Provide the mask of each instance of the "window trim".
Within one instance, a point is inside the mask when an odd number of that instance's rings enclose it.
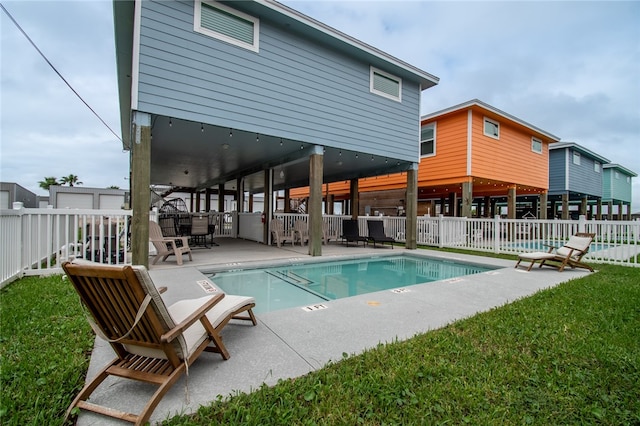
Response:
[[[402,79],[394,75],[388,73],[372,66],[370,66],[370,92],[375,94],[398,102],[402,102]],[[374,88],[374,74],[378,74],[389,79],[394,80],[398,83],[398,97],[385,92],[378,90]]]
[[[427,124],[424,126],[420,125],[420,147],[419,151],[420,155],[420,158],[425,158],[434,157],[436,154],[436,138],[437,124],[438,123],[435,122]],[[423,143],[428,141],[428,139],[422,140],[422,128],[429,126],[433,127],[433,152],[429,154],[422,154],[422,145]]]
[[[491,119],[487,117],[483,117],[483,133],[484,135],[492,138],[498,140],[500,139],[500,123],[495,120]],[[487,122],[491,123],[497,127],[497,135],[487,133],[486,130],[486,124]]]
[[[579,152],[575,151],[573,151],[572,156],[572,163],[575,165],[581,165],[581,155]]]
[[[532,152],[539,154],[542,154],[543,150],[543,141],[535,137],[532,137],[531,140],[531,148]],[[534,149],[534,144],[535,144],[538,143],[540,148],[539,149],[539,150]]]
[[[194,31],[236,46],[259,53],[259,32],[260,20],[253,16],[244,13],[216,1],[206,0],[196,0],[194,10]],[[215,8],[244,20],[249,21],[253,23],[253,45],[210,29],[202,27],[202,3],[206,3],[210,7]]]

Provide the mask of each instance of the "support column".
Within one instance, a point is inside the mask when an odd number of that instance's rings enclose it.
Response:
[[[350,202],[352,220],[353,219],[357,220],[359,213],[359,183],[357,178],[355,179],[351,179],[350,184]]]
[[[581,200],[579,215],[587,217],[587,210],[588,198],[587,196],[583,196]]]
[[[225,198],[225,191],[224,184],[219,184],[218,187],[218,211],[220,212],[224,212],[225,210],[225,202],[224,204]]]
[[[539,219],[547,219],[547,209],[548,197],[548,193],[545,191],[539,195],[539,216],[538,214]]]
[[[618,211],[617,220],[621,220],[620,221],[624,220],[623,211],[624,202],[620,201],[618,203]]]
[[[264,172],[264,205],[263,212],[265,219],[263,226],[263,240],[264,244],[269,245],[270,230],[269,227],[273,209],[272,206],[272,202],[273,198],[272,194],[273,176],[273,171],[270,169],[266,169]],[[251,193],[250,197],[251,199],[250,206],[251,208],[253,200]]]
[[[406,233],[405,235],[406,241],[405,245],[407,249],[413,250],[417,249],[417,206],[418,180],[417,178],[418,164],[414,163],[412,168],[407,171],[406,211]]]
[[[473,185],[472,181],[462,182],[462,194],[461,213],[461,217],[471,218],[472,216],[473,189]]]
[[[331,215],[335,214],[334,213],[334,198],[335,198],[334,194],[328,194],[326,197],[326,202],[325,200],[326,206],[326,214]]]
[[[491,197],[489,196],[485,196],[484,199],[484,210],[482,216],[482,217],[489,218],[491,217]]]
[[[286,188],[284,191],[284,203],[283,210],[285,213],[289,213],[291,212],[290,193],[290,188]]]
[[[517,200],[516,188],[517,187],[513,186],[508,189],[507,200],[507,210],[508,208],[507,217],[509,219],[515,219],[516,217],[516,198]]]
[[[133,126],[134,142],[131,147],[132,153],[132,162],[131,166],[132,172],[131,180],[132,190],[132,205],[133,213],[131,230],[132,252],[132,264],[149,266],[149,220],[150,198],[150,174],[151,152],[151,115],[135,111],[133,119]]]
[[[322,256],[322,194],[323,172],[323,156],[321,147],[317,147],[320,153],[314,153],[310,155],[309,164],[310,168],[309,179],[309,209],[308,213],[309,225],[309,255],[314,256]]]
[[[201,192],[197,191],[195,191],[194,198],[195,198],[194,203],[194,207],[192,210],[192,212],[196,213],[202,211],[200,210],[201,206],[201,199],[200,201]]]
[[[563,195],[562,193],[562,213],[561,217],[563,220],[567,220],[570,218],[569,213],[569,197],[568,193],[564,193]]]
[[[449,194],[449,198],[448,202],[449,206],[449,216],[456,217],[457,217],[457,193],[453,192]]]
[[[238,177],[236,180],[236,208],[238,214],[244,211],[244,200],[243,179]],[[239,226],[240,220],[236,220],[236,235],[240,234]]]
[[[208,187],[205,191],[205,211],[208,212],[211,210],[211,189],[209,188]]]
[[[598,198],[596,205],[597,211],[596,216],[596,220],[602,220],[602,199],[600,198]]]
[[[612,220],[613,218],[613,203],[612,201],[608,201],[607,204],[608,209],[607,210],[607,220]]]

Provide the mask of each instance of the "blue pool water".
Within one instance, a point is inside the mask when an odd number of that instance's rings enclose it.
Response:
[[[379,291],[386,290],[484,272],[494,269],[490,267],[420,257],[400,256],[317,263],[311,264],[216,273],[211,278],[225,293],[251,296],[256,298],[256,313],[266,312],[294,307],[299,307],[317,304],[326,301]]]

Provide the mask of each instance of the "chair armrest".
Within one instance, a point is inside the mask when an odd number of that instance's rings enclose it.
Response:
[[[198,321],[211,309],[224,298],[225,294],[223,293],[218,293],[205,303],[199,308],[169,331],[161,336],[161,342],[170,342],[182,333],[197,321]]]

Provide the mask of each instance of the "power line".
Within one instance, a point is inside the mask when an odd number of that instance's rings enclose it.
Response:
[[[69,88],[85,105],[103,124],[116,138],[122,142],[122,140],[119,135],[110,128],[110,127],[100,116],[82,97],[71,85],[62,75],[43,53],[32,40],[28,35],[21,27],[13,17],[4,6],[1,2],[0,7],[19,30],[42,57],[53,70],[64,82]]]

